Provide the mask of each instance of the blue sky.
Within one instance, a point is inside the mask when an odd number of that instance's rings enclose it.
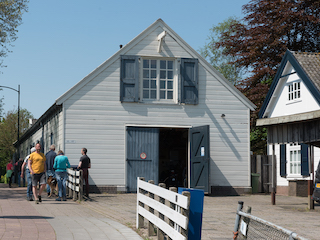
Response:
[[[23,23],[18,29],[18,38],[14,43],[12,51],[4,61],[5,68],[0,69],[0,85],[11,87],[17,89],[20,83],[21,97],[21,108],[27,108],[37,119],[54,103],[56,99],[82,79],[117,51],[120,44],[125,45],[159,18],[164,21],[194,49],[198,50],[205,45],[212,26],[217,24],[232,16],[243,18],[242,6],[250,0],[201,0],[197,1],[185,0],[164,0],[160,1],[146,0],[124,0],[120,1],[98,0],[57,0],[53,1],[31,0],[29,4],[29,11],[23,15]],[[0,92],[0,96],[4,98],[4,112],[17,109],[18,98],[16,92],[5,88]]]

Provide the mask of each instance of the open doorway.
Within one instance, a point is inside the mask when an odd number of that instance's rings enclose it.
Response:
[[[159,135],[159,183],[165,183],[167,188],[170,187],[188,187],[188,129],[180,128],[160,128]]]

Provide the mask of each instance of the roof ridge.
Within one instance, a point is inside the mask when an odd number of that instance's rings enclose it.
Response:
[[[320,55],[320,52],[304,52],[294,51],[290,51],[291,53],[295,54],[299,54],[314,55]]]

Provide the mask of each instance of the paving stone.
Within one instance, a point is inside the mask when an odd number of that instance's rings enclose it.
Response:
[[[116,239],[139,240],[143,239],[135,232],[138,231],[144,238],[148,238],[146,229],[135,229],[136,219],[136,194],[92,194],[90,199],[79,203],[69,200],[66,202],[56,202],[54,198],[48,198],[43,195],[43,201],[39,206],[25,200],[25,196],[26,188],[15,188],[7,189],[0,184],[0,239],[9,239],[16,235],[8,231],[10,226],[11,230],[16,228],[16,232],[22,235],[24,239],[31,239],[28,234],[37,234],[33,239],[41,239],[40,236],[49,239],[55,239],[59,240],[70,239],[101,239]],[[204,201],[204,209],[202,223],[202,240],[221,239],[230,239],[234,236],[232,232],[234,226],[238,201],[244,201],[244,209],[248,206],[252,206],[252,214],[296,233],[308,239],[319,239],[320,227],[319,221],[320,217],[320,205],[315,202],[315,210],[307,210],[307,198],[299,197],[276,196],[276,205],[272,205],[270,195],[262,195],[256,194],[231,197],[219,197],[205,196]],[[41,231],[45,228],[50,232],[44,236],[45,231]],[[148,239],[156,239],[153,236]],[[5,229],[3,226],[9,226]]]

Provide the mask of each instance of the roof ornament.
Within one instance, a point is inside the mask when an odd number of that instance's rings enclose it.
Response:
[[[158,49],[158,53],[162,52],[161,51],[162,45],[164,38],[166,35],[166,31],[164,31],[158,35],[158,43],[159,41]]]

